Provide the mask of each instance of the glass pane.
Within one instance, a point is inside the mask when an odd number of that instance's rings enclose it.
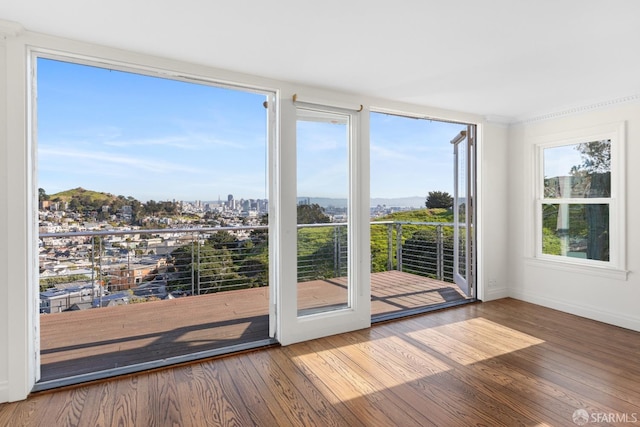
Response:
[[[348,231],[349,161],[349,116],[318,111],[299,109],[297,125],[297,194],[298,198],[297,215],[298,228],[297,257],[298,295],[297,300],[299,316],[340,309],[349,307]]]
[[[609,261],[609,204],[544,204],[542,212],[543,233],[542,238],[542,253],[546,254],[603,261]]]
[[[611,139],[577,144],[544,149],[544,198],[585,198],[610,197],[611,191]]]
[[[160,366],[177,357],[202,357],[203,352],[217,353],[269,338],[267,136],[268,111],[264,107],[266,95],[40,58],[37,63],[37,111],[39,210],[39,262],[41,381],[46,381],[104,371],[148,363]]]
[[[455,255],[458,257],[457,272],[460,276],[466,279],[466,265],[465,261],[466,257],[466,231],[465,227],[466,221],[467,195],[466,191],[467,187],[467,172],[466,168],[467,162],[467,147],[466,143],[459,143],[457,149],[457,197],[455,200],[455,207],[458,213],[458,221],[455,225],[458,232],[458,253]]]

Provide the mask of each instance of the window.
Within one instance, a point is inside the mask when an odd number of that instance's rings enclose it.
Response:
[[[593,130],[580,136],[566,136],[537,144],[539,166],[537,182],[536,225],[537,258],[576,264],[623,269],[624,252],[623,187],[623,166],[620,161],[623,143],[623,125],[606,127]]]

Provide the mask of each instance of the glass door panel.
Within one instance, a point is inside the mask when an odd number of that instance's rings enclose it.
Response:
[[[297,316],[304,316],[350,308],[350,302],[349,233],[348,219],[349,213],[349,169],[350,115],[299,108],[297,112],[297,248]]]
[[[295,182],[283,181],[283,200],[287,202],[282,211],[279,262],[282,272],[277,294],[277,340],[284,345],[365,328],[371,325],[368,256],[368,210],[358,180],[367,173],[368,149],[360,140],[360,110],[348,109],[298,101],[294,100],[295,110],[283,109],[285,115],[292,111],[296,125],[285,129],[285,142],[293,135],[296,142],[294,146],[283,144],[283,167],[286,176],[295,176]]]
[[[473,153],[471,146],[473,126],[468,126],[467,130],[463,131],[451,141],[454,149],[454,201],[453,205],[454,217],[454,269],[453,280],[466,295],[471,296],[470,276],[471,272],[471,259],[472,223],[473,214],[472,203],[472,181]]]

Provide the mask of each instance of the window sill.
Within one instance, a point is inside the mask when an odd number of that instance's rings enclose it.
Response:
[[[623,281],[627,281],[629,271],[615,268],[607,267],[593,266],[568,262],[563,260],[559,261],[549,259],[533,258],[527,258],[524,263],[535,268],[553,269],[578,274],[584,274],[592,276],[598,276]]]

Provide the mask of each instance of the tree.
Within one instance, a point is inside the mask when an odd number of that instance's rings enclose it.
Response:
[[[71,198],[71,199],[68,205],[68,209],[71,211],[77,212],[81,210],[82,210],[82,206],[80,202],[77,198]]]
[[[572,169],[572,173],[576,174],[582,172],[588,176],[588,183],[586,197],[611,197],[611,140],[599,140],[578,144],[576,148],[581,154],[583,164]],[[588,204],[583,207],[588,230],[587,237],[587,258],[597,260],[608,261],[610,256],[609,239],[609,205],[603,204]]]
[[[605,173],[611,170],[611,140],[599,140],[578,144],[576,148],[581,154],[583,163],[576,168],[580,169],[585,169],[591,173]]]
[[[146,204],[143,205],[143,212],[144,212],[152,216],[154,216],[159,212],[159,208],[158,203],[153,200],[149,200]]]
[[[50,197],[46,194],[46,192],[43,188],[39,188],[38,191],[39,201],[45,201],[49,200]]]
[[[450,194],[446,192],[436,191],[430,191],[426,200],[426,207],[430,209],[435,208],[442,208],[449,209],[453,207],[453,198]]]
[[[331,222],[329,217],[324,213],[324,209],[317,204],[303,204],[297,206],[297,224],[306,224],[327,223]]]
[[[238,247],[239,241],[236,237],[227,231],[218,231],[210,236],[206,243],[217,249],[221,249],[225,248],[230,249],[234,249]]]
[[[251,287],[247,278],[239,275],[231,253],[227,248],[217,249],[208,242],[202,245],[198,243],[189,244],[176,249],[171,253],[174,275],[169,284],[172,289],[187,291],[193,290],[196,294],[207,294],[227,290]],[[193,273],[193,283],[191,278]]]

